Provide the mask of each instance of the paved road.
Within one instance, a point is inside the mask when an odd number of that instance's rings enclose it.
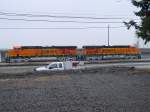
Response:
[[[7,67],[0,67],[0,73],[22,73],[29,72],[33,72],[33,70],[35,67],[39,67],[37,66],[11,66]]]
[[[108,64],[110,63],[104,64],[97,64],[85,65],[84,67],[90,68],[91,67],[108,67],[115,66],[128,67],[143,67],[150,68],[150,62],[136,62],[132,63],[131,62],[127,63],[112,63]]]
[[[103,67],[119,66],[124,67],[129,67],[144,68],[150,68],[150,62],[142,62],[138,63],[137,62],[133,63],[114,63],[108,64],[110,63],[104,64],[89,64],[82,66],[77,67],[74,69],[81,69],[88,68]],[[22,73],[29,72],[33,72],[33,69],[39,66],[10,66],[8,67],[0,67],[0,73]]]

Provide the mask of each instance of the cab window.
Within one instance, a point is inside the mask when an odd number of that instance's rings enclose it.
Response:
[[[59,66],[59,68],[62,68],[62,63],[60,63]]]

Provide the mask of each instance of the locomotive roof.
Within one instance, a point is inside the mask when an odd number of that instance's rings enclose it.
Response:
[[[52,46],[52,48],[77,48],[77,46]]]
[[[125,45],[124,46],[122,45],[123,46],[118,45],[114,46],[83,46],[83,48],[129,48],[131,46]]]
[[[19,48],[16,49],[41,49],[54,48],[77,48],[77,46],[45,46],[47,47],[43,46],[22,46]]]

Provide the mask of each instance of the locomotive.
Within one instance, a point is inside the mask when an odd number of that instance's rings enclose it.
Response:
[[[8,50],[6,60],[6,62],[13,62],[32,61],[53,61],[72,60],[88,60],[86,61],[93,60],[97,60],[114,59],[140,59],[141,57],[141,52],[138,48],[131,46],[83,46],[82,49],[77,49],[77,46],[45,46],[47,47],[39,46],[22,46],[20,47],[15,47],[12,49]]]
[[[136,48],[137,47],[127,46],[83,46],[83,53],[82,53],[85,58],[85,60],[97,60],[112,59],[140,59],[141,57],[141,53],[140,49]]]
[[[22,46],[20,47],[16,47],[10,50],[8,50],[7,55],[7,59],[6,57],[7,62],[13,62],[30,61],[47,61],[54,60],[52,61],[56,60],[59,61],[57,60],[62,60],[66,58],[73,57],[71,58],[75,58],[77,54],[76,51],[77,53],[77,47],[75,46],[52,46],[48,47],[50,46],[45,47],[41,46]]]

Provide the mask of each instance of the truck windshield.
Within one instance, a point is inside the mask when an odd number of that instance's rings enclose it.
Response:
[[[57,68],[57,64],[52,64],[49,68],[49,69],[56,68]]]

